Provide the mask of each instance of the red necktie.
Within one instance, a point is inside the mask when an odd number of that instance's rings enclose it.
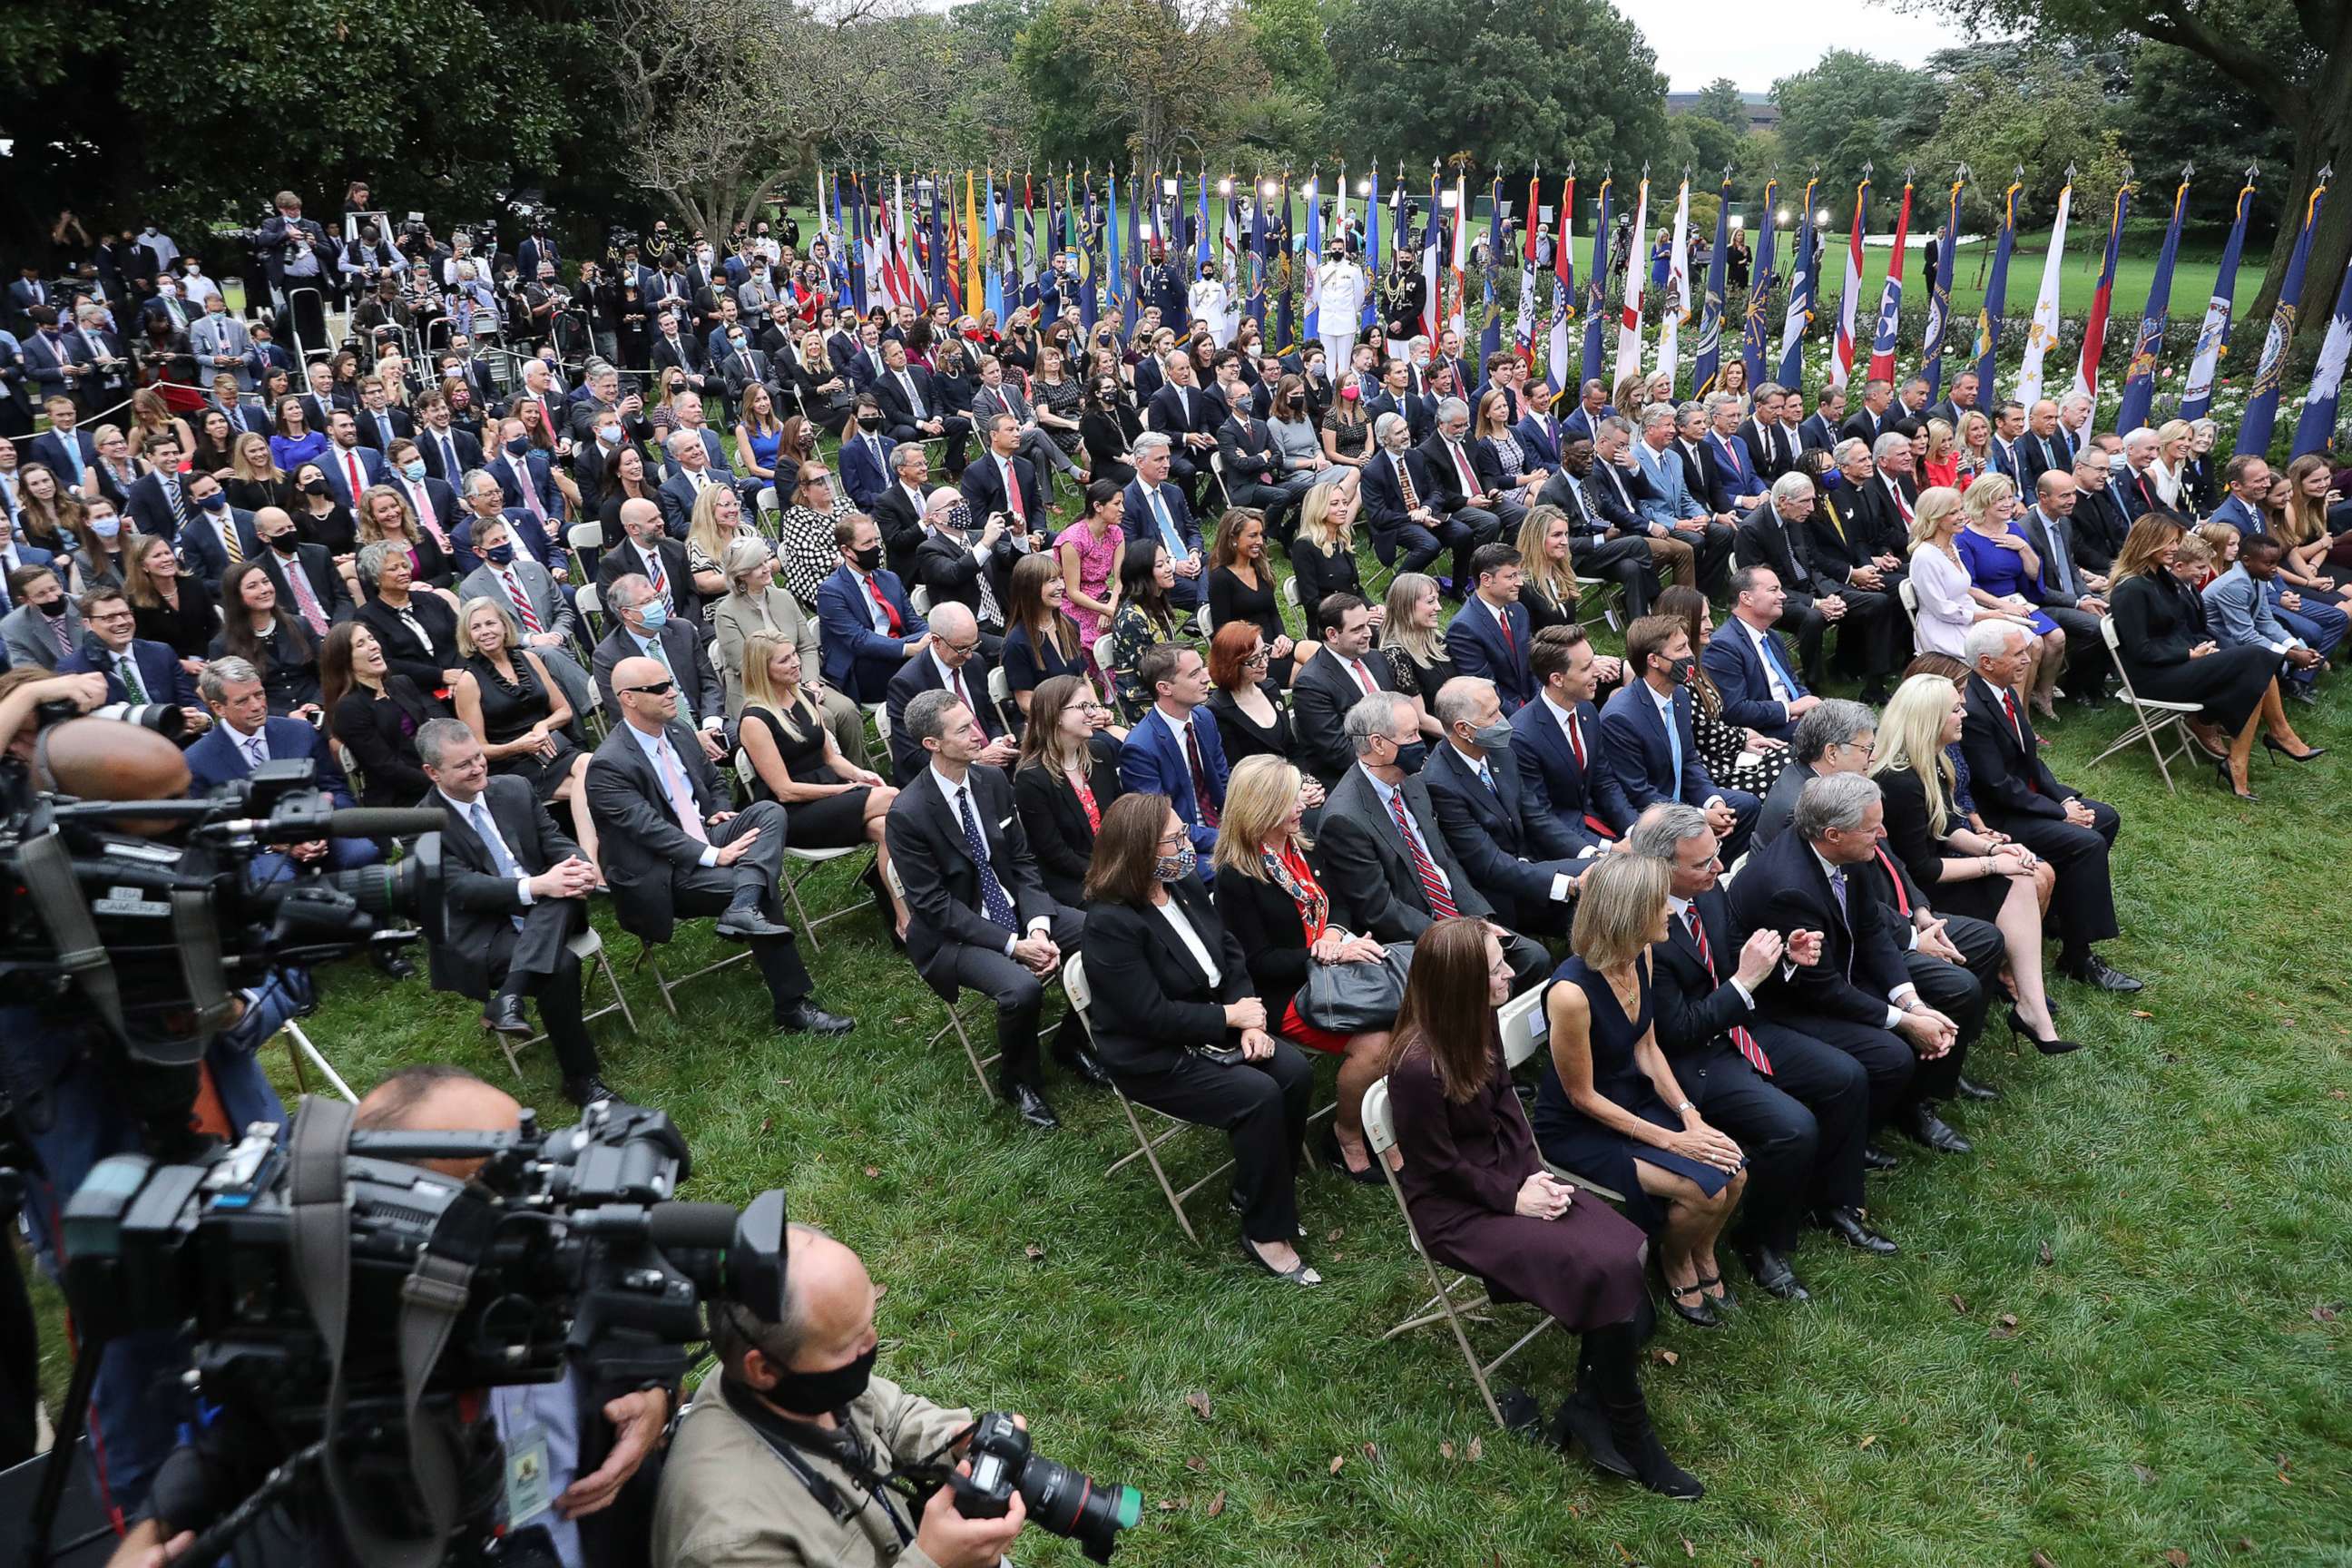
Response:
[[[1883,846],[1875,847],[1874,853],[1890,878],[1899,914],[1907,921],[1911,914],[1902,876],[1895,867]]]
[[[877,582],[869,575],[866,580],[866,585],[872,601],[883,613],[887,619],[891,636],[900,635],[902,628],[901,618],[897,609],[880,592]]]
[[[1448,444],[1456,462],[1459,474],[1464,486],[1465,497],[1478,493],[1477,480],[1462,446]]]
[[[1196,734],[1189,719],[1185,720],[1184,746],[1192,786],[1202,825],[1213,828],[1218,826],[1221,814],[1211,795],[1211,784],[1203,764]]]
[[[1012,464],[1009,459],[1003,464],[1003,474],[1010,508],[1015,520],[1023,524],[1024,532],[1027,520],[1024,501]]]
[[[1375,694],[1377,689],[1375,684],[1360,659],[1349,661],[1350,668],[1354,672],[1367,695]]]
[[[1433,863],[1423,850],[1420,840],[1408,819],[1401,791],[1391,794],[1390,802],[1393,816],[1408,848],[1432,914],[1436,919],[1455,919],[1459,911]]]
[[[348,478],[354,512],[358,510],[365,490],[362,470],[355,452],[347,450],[345,456]]]
[[[1577,714],[1570,712],[1567,728],[1568,738],[1580,770],[1589,777],[1590,766],[1580,734],[1580,722]],[[1588,812],[1581,817],[1589,828],[1601,837],[1613,840],[1618,835],[1596,816]]]
[[[959,704],[966,707],[968,710],[973,710],[962,677],[961,666],[950,671],[952,689]]]
[[[1752,1034],[1745,1026],[1732,1026],[1728,1031],[1731,1039],[1740,1053],[1759,1074],[1769,1077],[1773,1073],[1769,1060]],[[1718,981],[1710,946],[1697,906],[1694,902],[1685,909],[1686,925],[1694,939],[1711,982]]]
[[[1496,612],[1496,618],[1501,628],[1507,650],[1516,658],[1516,641],[1508,618],[1507,606]]]
[[[510,567],[500,574],[510,600],[527,633],[537,634],[544,630],[543,625],[533,609],[527,595],[520,587]]]

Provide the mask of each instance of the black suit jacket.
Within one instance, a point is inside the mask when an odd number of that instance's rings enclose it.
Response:
[[[264,550],[256,557],[272,581],[281,607],[299,617],[299,609],[287,575],[291,569],[302,572],[332,626],[353,618],[358,610],[346,584],[324,545],[299,543],[293,563],[285,562],[273,551]]]
[[[903,787],[929,766],[929,755],[908,731],[902,721],[908,705],[922,692],[947,689],[934,657],[929,651],[905,660],[887,686],[885,704],[890,731],[889,743],[896,782]],[[984,655],[975,651],[959,671],[975,718],[990,740],[1004,734],[1004,722],[987,695],[991,666]]]
[[[1669,918],[1667,941],[1651,946],[1653,1016],[1657,1044],[1671,1056],[1729,1047],[1728,1029],[1750,1022],[1756,1015],[1729,980],[1737,967],[1742,939],[1736,938],[1727,893],[1718,886],[1690,900],[1706,930],[1713,966],[1711,973],[1682,918]]]
[[[1255,994],[1265,1005],[1270,1019],[1278,1025],[1297,992],[1306,984],[1312,972],[1311,955],[1298,906],[1280,886],[1270,879],[1246,876],[1229,868],[1220,868],[1215,879],[1215,896],[1220,915],[1245,954]],[[1310,847],[1304,852],[1310,872],[1328,894],[1330,882],[1320,849]],[[1327,927],[1346,930],[1335,912],[1327,919]]]
[[[664,535],[657,547],[673,615],[686,616],[690,622],[700,619],[700,601],[692,585],[692,579],[685,544]],[[598,560],[597,578],[600,593],[608,593],[613,583],[625,574],[646,575],[644,563],[633,542],[625,538],[620,544],[608,548]]]
[[[1409,524],[1409,509],[1396,476],[1395,463],[1389,454],[1377,450],[1368,453],[1359,471],[1363,515],[1379,558],[1385,563],[1396,554],[1399,532]],[[1408,448],[1402,456],[1418,506],[1433,507],[1433,486],[1428,466],[1418,448]]]
[[[375,699],[363,688],[356,686],[340,700],[330,718],[332,736],[348,748],[362,777],[361,804],[371,806],[408,805],[428,786],[411,737],[415,728],[432,718],[447,716],[447,710],[397,672],[386,675],[383,699]]]
[[[886,555],[885,566],[904,583],[916,583],[915,557],[928,534],[920,511],[894,477],[869,511],[880,530]]]
[[[1083,950],[1093,1000],[1089,1018],[1094,1049],[1112,1070],[1150,1071],[1171,1066],[1192,1047],[1227,1043],[1224,1006],[1254,994],[1244,949],[1219,917],[1205,887],[1192,878],[1170,887],[1170,893],[1216,963],[1219,973],[1213,981],[1165,918],[1153,909],[1105,901],[1088,906]]]
[[[913,426],[917,416],[897,375],[886,370],[873,380],[868,388],[891,426]],[[948,413],[934,375],[922,366],[909,363],[906,368],[923,401],[922,419],[944,418]]]
[[[1843,488],[1829,494],[1817,494],[1814,509],[1802,530],[1809,542],[1808,561],[1833,584],[1844,583],[1853,571],[1871,563],[1874,552],[1870,544],[1874,528],[1853,490]],[[1867,490],[1859,499],[1866,504]]]
[[[1352,768],[1328,795],[1318,841],[1331,877],[1328,886],[1335,917],[1349,929],[1389,942],[1415,940],[1435,921],[1406,842],[1360,768]],[[1495,911],[1448,845],[1426,782],[1408,776],[1402,786],[1408,811],[1420,829],[1431,859],[1445,875],[1452,901],[1462,915],[1491,917]]]
[[[1812,597],[1833,591],[1843,573],[1825,574],[1815,561],[1803,529],[1786,527],[1768,499],[1737,526],[1735,541],[1735,562],[1740,566],[1764,565],[1775,571],[1784,589],[1792,596]]]
[[[667,942],[675,928],[675,878],[698,870],[706,844],[685,832],[671,806],[665,784],[629,723],[618,721],[592,757],[587,774],[588,806],[599,831],[601,868],[611,889],[616,914],[624,929],[651,942]],[[666,731],[702,818],[731,809],[731,798],[693,733],[674,721]]]
[[[1354,752],[1341,731],[1345,712],[1366,694],[1345,663],[1327,647],[1296,673],[1292,691],[1296,754],[1293,758],[1328,789],[1354,764]],[[1376,651],[1368,651],[1360,662],[1381,691],[1395,689],[1388,661]]]
[[[1899,945],[1887,929],[1885,909],[1858,867],[1847,867],[1848,885],[1843,910],[1811,846],[1792,831],[1752,851],[1729,893],[1738,942],[1757,929],[1820,931],[1822,949],[1817,964],[1788,966],[1781,983],[1769,986],[1759,1000],[1767,1016],[1824,1016],[1884,1028],[1892,992],[1911,983]]]
[[[1469,505],[1469,493],[1465,489],[1452,452],[1441,436],[1433,434],[1418,449],[1434,490],[1423,492],[1423,500],[1440,516],[1449,516]],[[1465,439],[1462,449],[1464,458],[1475,464],[1474,445]]]
[[[450,485],[453,489],[462,481],[465,472],[482,467],[483,456],[479,441],[453,424],[446,434],[455,449],[460,471],[449,472],[441,447],[441,435],[427,429],[415,436],[422,459],[426,465],[429,476]]]
[[[1076,907],[1083,903],[1083,885],[1089,865],[1095,833],[1076,793],[1059,772],[1041,764],[1024,764],[1013,774],[1013,793],[1021,820],[1047,890],[1060,902]],[[1119,742],[1106,731],[1090,741],[1087,780],[1098,813],[1106,810],[1124,792],[1118,771]]]
[[[433,642],[433,652],[428,658],[398,616],[383,600],[373,598],[358,609],[355,619],[367,626],[378,640],[391,670],[410,679],[421,692],[430,693],[446,685],[442,671],[460,666],[457,614],[439,595],[420,589],[411,594],[408,603],[415,618]]]
[[[2017,727],[2012,728],[2001,700],[1980,676],[1970,674],[1965,684],[1965,716],[1961,744],[1970,774],[1970,792],[1983,816],[1997,828],[2003,816],[2064,817],[2064,803],[2079,793],[2059,783],[2041,755],[2027,704],[2016,703]]]
[[[886,822],[886,837],[911,918],[907,935],[907,953],[921,976],[944,996],[956,991],[954,949],[970,946],[1002,952],[1013,936],[983,913],[978,865],[971,854],[961,825],[928,769],[899,792]],[[1002,769],[975,764],[967,774],[975,817],[997,879],[1013,903],[1023,931],[1033,920],[1055,918],[1059,904],[1046,889],[1013,804],[1013,787]]]
[[[1034,468],[1027,458],[1015,455],[1012,462],[1024,510],[1017,519],[1003,483],[1003,474],[992,454],[984,454],[967,463],[959,488],[973,515],[972,523],[981,525],[992,511],[1005,514],[1009,530],[1022,527],[1024,518],[1030,531],[1046,531],[1048,527],[1045,499],[1040,488]],[[1012,547],[1008,539],[1002,547],[1009,551]]]
[[[499,874],[488,847],[469,821],[436,789],[416,803],[420,807],[443,809],[446,820],[444,830],[445,939],[429,949],[429,973],[434,988],[485,999],[504,978],[504,956],[516,946],[512,918],[525,911],[513,878]],[[581,856],[577,844],[562,833],[522,777],[494,774],[488,780],[481,798],[514,865],[525,876],[536,876],[568,858]],[[584,900],[562,900],[580,908],[584,921]]]
[[[1578,848],[1547,805],[1539,813],[1524,810],[1523,782],[1508,749],[1497,751],[1486,758],[1493,790],[1481,782],[1473,764],[1448,742],[1434,743],[1423,773],[1445,843],[1478,888],[1511,926],[1522,928],[1543,923],[1546,914],[1563,907],[1551,898],[1555,876],[1576,876],[1588,863],[1577,859]]]

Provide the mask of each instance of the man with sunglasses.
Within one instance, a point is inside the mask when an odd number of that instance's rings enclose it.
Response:
[[[778,881],[785,841],[785,808],[772,802],[760,802],[739,813],[725,808],[729,796],[694,734],[679,721],[676,681],[660,661],[635,655],[619,660],[610,676],[621,720],[592,759],[587,776],[588,803],[603,845],[603,866],[623,928],[650,942],[667,942],[678,916],[716,915],[715,934],[748,942],[772,995],[779,1032],[841,1036],[855,1028],[855,1019],[829,1014],[812,1000],[813,984],[780,913]]]

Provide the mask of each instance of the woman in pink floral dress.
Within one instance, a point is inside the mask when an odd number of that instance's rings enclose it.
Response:
[[[1066,610],[1080,628],[1082,645],[1089,651],[1108,625],[1116,606],[1115,571],[1125,540],[1123,526],[1124,492],[1115,481],[1098,479],[1088,487],[1087,513],[1059,534],[1056,546],[1067,595]]]

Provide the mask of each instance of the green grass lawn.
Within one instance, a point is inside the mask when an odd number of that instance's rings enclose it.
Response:
[[[2338,751],[2311,769],[2255,765],[2259,805],[2236,804],[2197,777],[2170,797],[2142,754],[2084,769],[2121,719],[2072,712],[2054,727],[2056,770],[2121,807],[2117,894],[2126,936],[2105,951],[2150,986],[2126,1001],[2058,984],[2063,1027],[2089,1048],[2049,1060],[1988,1035],[1971,1069],[2006,1097],[1952,1115],[1978,1152],[1934,1158],[1903,1142],[1901,1168],[1874,1179],[1874,1217],[1903,1244],[1900,1258],[1874,1261],[1810,1239],[1795,1258],[1815,1300],[1783,1306],[1730,1270],[1743,1302],[1724,1330],[1662,1329],[1645,1382],[1668,1448],[1710,1489],[1695,1506],[1663,1501],[1493,1430],[1443,1330],[1379,1341],[1425,1293],[1390,1195],[1316,1172],[1300,1179],[1310,1256],[1328,1282],[1314,1292],[1281,1288],[1242,1264],[1213,1188],[1194,1209],[1209,1246],[1188,1246],[1143,1170],[1102,1173],[1130,1143],[1106,1096],[1054,1080],[1064,1131],[1039,1137],[982,1097],[953,1039],[926,1044],[943,1015],[866,911],[827,926],[808,958],[824,1004],[860,1021],[842,1042],[776,1038],[748,967],[696,984],[669,1019],[647,977],[624,976],[643,1033],[597,1025],[612,1083],[677,1117],[697,1157],[688,1197],[734,1202],[782,1184],[794,1213],[860,1249],[882,1285],[883,1372],[938,1398],[1026,1412],[1042,1452],[1141,1488],[1149,1500],[1118,1560],[1134,1564],[1817,1564],[1904,1568],[2233,1563],[2335,1568],[2352,1561],[2345,1311],[2352,1311],[2352,1114],[2343,890],[2326,868],[2352,849],[2339,810],[2352,730],[2337,690],[2305,736]],[[360,1089],[402,1062],[453,1059],[568,1121],[544,1047],[516,1085],[469,1003],[344,963],[330,974],[312,1037]],[[1507,1372],[1552,1403],[1572,1377],[1571,1342],[1549,1334]],[[1211,1133],[1171,1144],[1180,1173],[1223,1157]],[[1076,1564],[1076,1549],[1030,1532],[1022,1562]],[[864,897],[837,871],[818,879],[813,909]],[[718,952],[699,924],[669,954],[682,967]],[[597,921],[622,964],[635,950],[603,910]]]

